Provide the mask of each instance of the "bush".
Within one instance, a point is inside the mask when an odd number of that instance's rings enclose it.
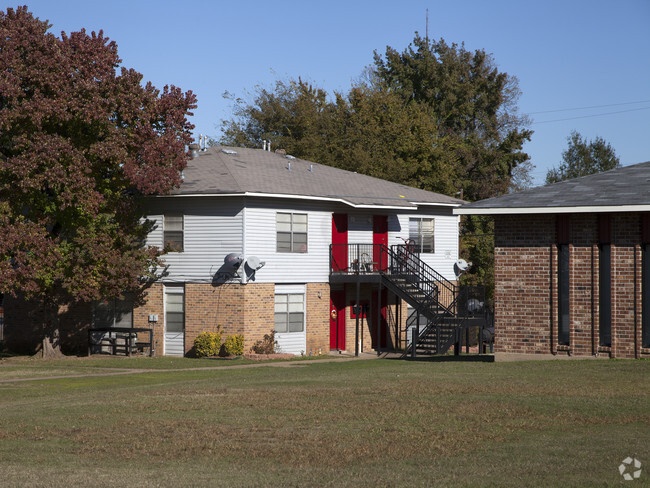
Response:
[[[199,358],[213,356],[217,356],[221,348],[222,341],[221,338],[221,331],[216,332],[204,332],[198,335],[194,342],[195,355]]]
[[[262,340],[257,341],[252,347],[253,352],[259,354],[275,354],[275,347],[277,343],[275,339],[275,332],[274,330],[269,334],[265,334]]]
[[[239,356],[243,355],[244,351],[244,336],[241,334],[236,334],[227,337],[223,345],[222,349],[225,355],[230,356]]]

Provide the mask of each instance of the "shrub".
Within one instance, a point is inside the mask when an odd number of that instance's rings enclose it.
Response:
[[[194,344],[195,353],[197,358],[212,356],[217,356],[220,350],[222,341],[221,340],[221,331],[216,332],[203,332],[196,337]]]
[[[239,356],[243,355],[244,351],[244,336],[241,334],[236,334],[227,337],[224,343],[222,348],[225,355],[230,356]]]
[[[275,347],[277,343],[275,339],[275,332],[273,329],[270,334],[265,334],[262,340],[257,341],[252,347],[253,352],[259,354],[271,354],[275,353]]]

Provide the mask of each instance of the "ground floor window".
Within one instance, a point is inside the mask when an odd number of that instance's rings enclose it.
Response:
[[[277,333],[296,332],[304,332],[305,303],[305,296],[301,293],[276,293],[275,298],[275,330]]]
[[[120,299],[102,300],[95,302],[93,308],[93,326],[97,328],[113,328],[117,327],[122,328],[129,328],[133,327],[133,299],[127,296]]]

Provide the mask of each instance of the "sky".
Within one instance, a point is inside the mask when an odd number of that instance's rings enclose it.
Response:
[[[588,141],[600,136],[610,143],[624,166],[650,160],[650,0],[463,0],[459,1],[419,0],[276,1],[140,0],[35,0],[9,4],[5,2],[5,8],[25,4],[36,17],[51,22],[53,34],[81,30],[100,31],[116,42],[123,66],[137,70],[159,89],[168,84],[195,92],[199,102],[192,118],[195,138],[202,133],[218,140],[222,121],[232,117],[232,102],[222,97],[226,91],[249,101],[256,86],[272,87],[275,81],[302,78],[329,92],[346,91],[372,61],[374,50],[384,54],[387,45],[401,52],[412,42],[415,32],[426,34],[428,9],[428,37],[464,45],[467,50],[483,49],[492,56],[499,70],[518,78],[521,92],[519,111],[532,117],[532,139],[523,146],[535,167],[533,174],[535,184],[543,184],[548,169],[560,165],[570,132],[576,130]]]

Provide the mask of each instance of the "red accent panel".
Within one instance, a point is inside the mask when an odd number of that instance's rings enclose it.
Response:
[[[345,290],[332,290],[330,294],[331,299],[330,304],[330,349],[346,350],[345,341]],[[333,317],[332,311],[336,311],[335,317]]]
[[[388,239],[388,217],[381,215],[373,215],[373,244],[381,244],[387,247]],[[387,267],[387,257],[386,253],[380,253],[378,246],[374,246],[373,259],[375,270],[385,270]]]
[[[347,246],[348,242],[348,214],[335,214],[332,215],[332,239],[331,241],[334,246],[332,248],[332,266],[334,271],[343,271],[347,270],[348,264],[348,250]]]

